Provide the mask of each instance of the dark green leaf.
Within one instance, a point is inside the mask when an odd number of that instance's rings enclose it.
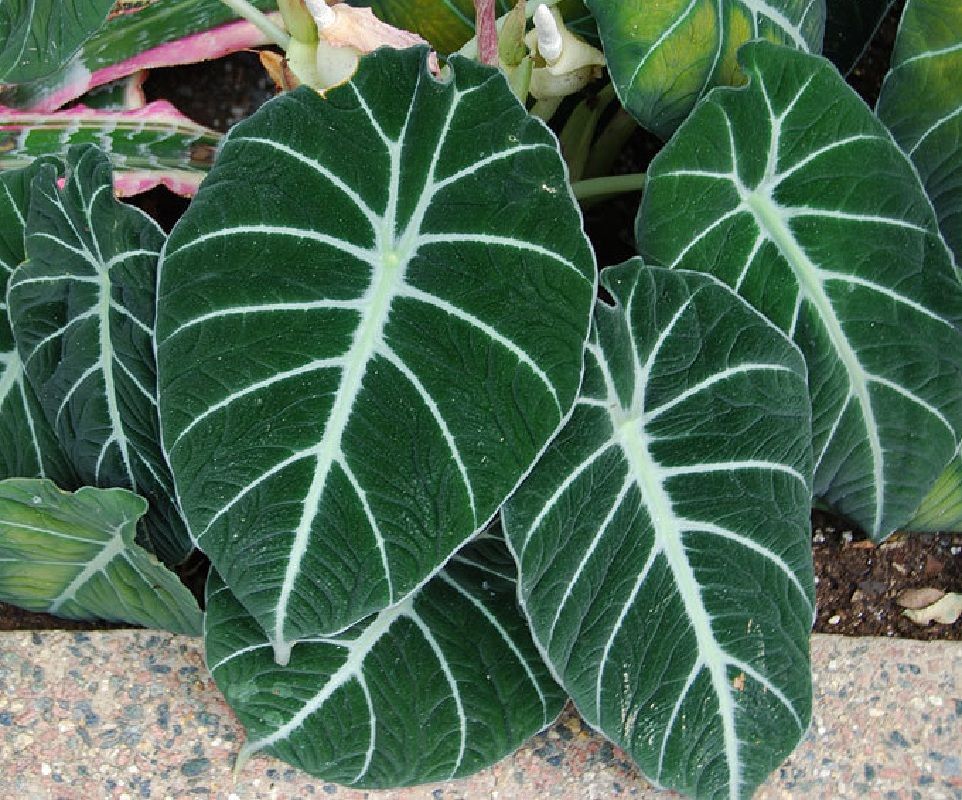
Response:
[[[143,494],[152,505],[141,526],[142,543],[169,564],[179,563],[192,547],[174,502],[172,480],[160,449],[153,344],[156,267],[165,236],[156,223],[138,209],[118,202],[112,195],[110,162],[96,147],[85,145],[72,148],[67,155],[68,178],[62,190],[57,187],[58,172],[53,164],[43,164],[33,182],[26,240],[27,261],[10,278],[8,301],[14,334],[25,373],[81,482],[102,487],[124,487]]]
[[[62,487],[73,488],[77,485],[76,478],[23,372],[23,368],[10,325],[6,303],[6,291],[9,278],[24,259],[24,228],[29,209],[30,185],[44,162],[38,161],[25,168],[0,173],[0,479],[15,477],[50,477]]]
[[[516,604],[513,565],[502,544],[487,543],[483,549],[471,546],[450,561],[443,571],[406,600],[330,639],[305,640],[295,647],[288,667],[278,667],[272,657],[271,642],[214,572],[209,582],[205,637],[207,662],[219,688],[250,734],[237,763],[262,749],[324,780],[366,787],[401,786],[464,776],[503,758],[558,716],[565,698],[543,664]]]
[[[42,78],[55,72],[65,65],[89,37],[103,25],[113,4],[113,0],[0,0],[0,84],[22,83]]]
[[[875,116],[826,60],[764,42],[745,46],[741,60],[752,81],[746,89],[713,91],[652,163],[637,228],[640,251],[664,265],[712,272],[792,336],[806,357],[812,398],[816,493],[879,540],[907,521],[955,450],[962,423],[962,290],[914,169]]]
[[[452,57],[450,81],[438,82],[427,69],[427,49],[381,50],[364,60],[352,81],[322,97],[307,88],[277,98],[230,132],[216,165],[168,242],[159,283],[158,356],[164,439],[191,529],[232,591],[271,636],[282,664],[295,640],[337,631],[413,592],[493,515],[562,423],[576,396],[595,282],[594,265],[552,133],[525,112],[496,70]]]
[[[810,722],[811,692],[808,639],[815,612],[809,522],[811,476],[810,415],[803,358],[780,331],[721,284],[704,274],[645,267],[637,260],[601,272],[615,306],[597,305],[582,390],[574,415],[503,512],[505,531],[520,568],[520,596],[538,645],[586,720],[627,750],[653,782],[703,798],[747,798],[798,742]]]

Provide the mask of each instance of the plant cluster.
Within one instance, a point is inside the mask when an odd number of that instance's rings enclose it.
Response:
[[[569,696],[588,723],[625,749],[651,781],[702,798],[747,798],[804,735],[811,718],[809,639],[815,609],[808,512],[815,498],[880,540],[898,528],[937,529],[959,524],[962,401],[962,1],[908,0],[878,107],[871,110],[844,81],[890,3],[843,0],[691,0],[687,2],[428,0],[419,3],[215,0],[0,2],[0,451],[0,599],[66,616],[117,619],[203,636],[208,669],[250,735],[236,763],[264,750],[326,780],[374,788],[461,777],[500,759],[554,719]],[[261,60],[283,91],[222,138],[141,92],[144,70],[268,44]],[[644,186],[635,229],[639,257],[599,270],[578,205]],[[140,210],[116,199],[160,184],[195,198],[168,236]],[[617,156],[639,124],[666,142],[644,175],[610,175]],[[200,551],[210,562],[203,612],[174,572]]]

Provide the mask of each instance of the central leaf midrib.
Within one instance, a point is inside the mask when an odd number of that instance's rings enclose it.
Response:
[[[795,275],[800,291],[813,305],[849,378],[851,396],[855,397],[861,408],[873,461],[876,500],[873,530],[877,532],[881,524],[884,480],[883,454],[864,369],[845,334],[832,304],[817,273],[817,268],[801,247],[784,220],[779,208],[769,193],[760,190],[745,193],[743,201],[754,216],[760,229],[775,245]]]
[[[337,690],[362,674],[364,662],[374,647],[389,631],[395,621],[403,616],[411,616],[415,597],[411,596],[404,602],[380,612],[367,628],[353,641],[333,642],[347,650],[348,654],[344,662],[310,700],[304,703],[300,710],[270,735],[245,743],[241,749],[237,759],[238,765],[243,765],[252,754],[281,740],[287,738],[303,724],[305,720],[324,706]]]
[[[295,533],[275,613],[273,643],[277,664],[284,665],[289,659],[292,643],[287,640],[284,633],[288,604],[306,552],[313,523],[318,511],[330,471],[341,449],[341,442],[370,361],[376,355],[382,334],[390,314],[393,300],[403,282],[405,264],[398,259],[385,256],[381,267],[375,267],[371,284],[367,292],[368,309],[357,329],[355,337],[345,357],[346,366],[335,394],[335,400],[321,439],[309,454],[315,458],[317,466],[303,503],[302,515]]]
[[[111,537],[104,545],[102,549],[92,560],[88,562],[57,597],[52,600],[49,611],[54,614],[66,603],[73,599],[81,587],[92,579],[94,575],[105,570],[108,564],[124,550],[124,542],[122,532],[125,523],[111,530]]]
[[[617,438],[648,509],[654,534],[653,548],[657,549],[666,559],[696,637],[700,661],[709,673],[718,704],[729,771],[732,798],[739,797],[741,784],[739,744],[734,722],[735,711],[728,683],[725,659],[710,624],[710,617],[701,597],[700,586],[689,562],[683,545],[681,528],[677,523],[672,501],[665,489],[663,471],[650,452],[648,435],[644,429],[644,417],[631,416],[619,423],[614,419]]]
[[[132,490],[137,491],[138,487],[132,469],[120,413],[117,402],[113,371],[113,349],[110,328],[110,298],[112,289],[108,272],[102,268],[98,270],[99,291],[98,300],[99,334],[100,352],[99,356],[101,371],[104,377],[104,392],[111,429],[110,435],[103,445],[105,451],[109,446],[111,439],[117,443]],[[97,472],[99,478],[99,460]]]

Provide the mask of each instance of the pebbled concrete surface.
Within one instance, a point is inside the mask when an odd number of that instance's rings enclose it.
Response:
[[[255,756],[235,782],[230,771],[243,733],[206,673],[198,640],[149,631],[29,632],[0,634],[0,797],[33,800],[211,798],[222,800],[329,798],[336,800],[446,800],[494,798],[501,800],[585,800],[624,797],[658,800],[680,797],[676,793],[654,790],[633,770],[627,758],[568,713],[510,758],[470,779],[401,791],[361,792],[326,784],[265,756]],[[808,737],[756,795],[759,800],[865,797],[887,800],[962,800],[962,643],[930,642],[814,636],[812,648],[816,690],[814,720]]]

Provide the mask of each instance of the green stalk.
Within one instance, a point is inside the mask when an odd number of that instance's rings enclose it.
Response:
[[[291,38],[289,34],[276,25],[265,15],[247,0],[222,0],[222,2],[236,13],[253,24],[276,44],[286,51],[290,43]]]
[[[572,184],[572,189],[576,199],[580,200],[643,190],[646,180],[646,173],[635,173],[631,174],[601,177],[578,181]]]
[[[638,124],[631,115],[622,108],[618,108],[615,114],[598,136],[593,145],[588,155],[584,171],[585,177],[594,177],[606,175],[610,173],[621,151],[638,128]]]
[[[591,145],[596,133],[598,123],[607,107],[616,98],[613,86],[609,83],[595,95],[585,99],[575,107],[565,124],[559,137],[563,155],[568,164],[570,181],[577,182],[586,177],[595,177],[602,173],[588,174],[586,167],[589,156],[593,151]]]
[[[477,60],[478,54],[477,35],[466,42],[457,52],[458,55]],[[526,0],[525,13],[527,19],[532,18],[537,7],[542,3],[548,6],[556,5],[561,0]],[[499,33],[511,11],[497,18],[496,23],[496,27]]]

